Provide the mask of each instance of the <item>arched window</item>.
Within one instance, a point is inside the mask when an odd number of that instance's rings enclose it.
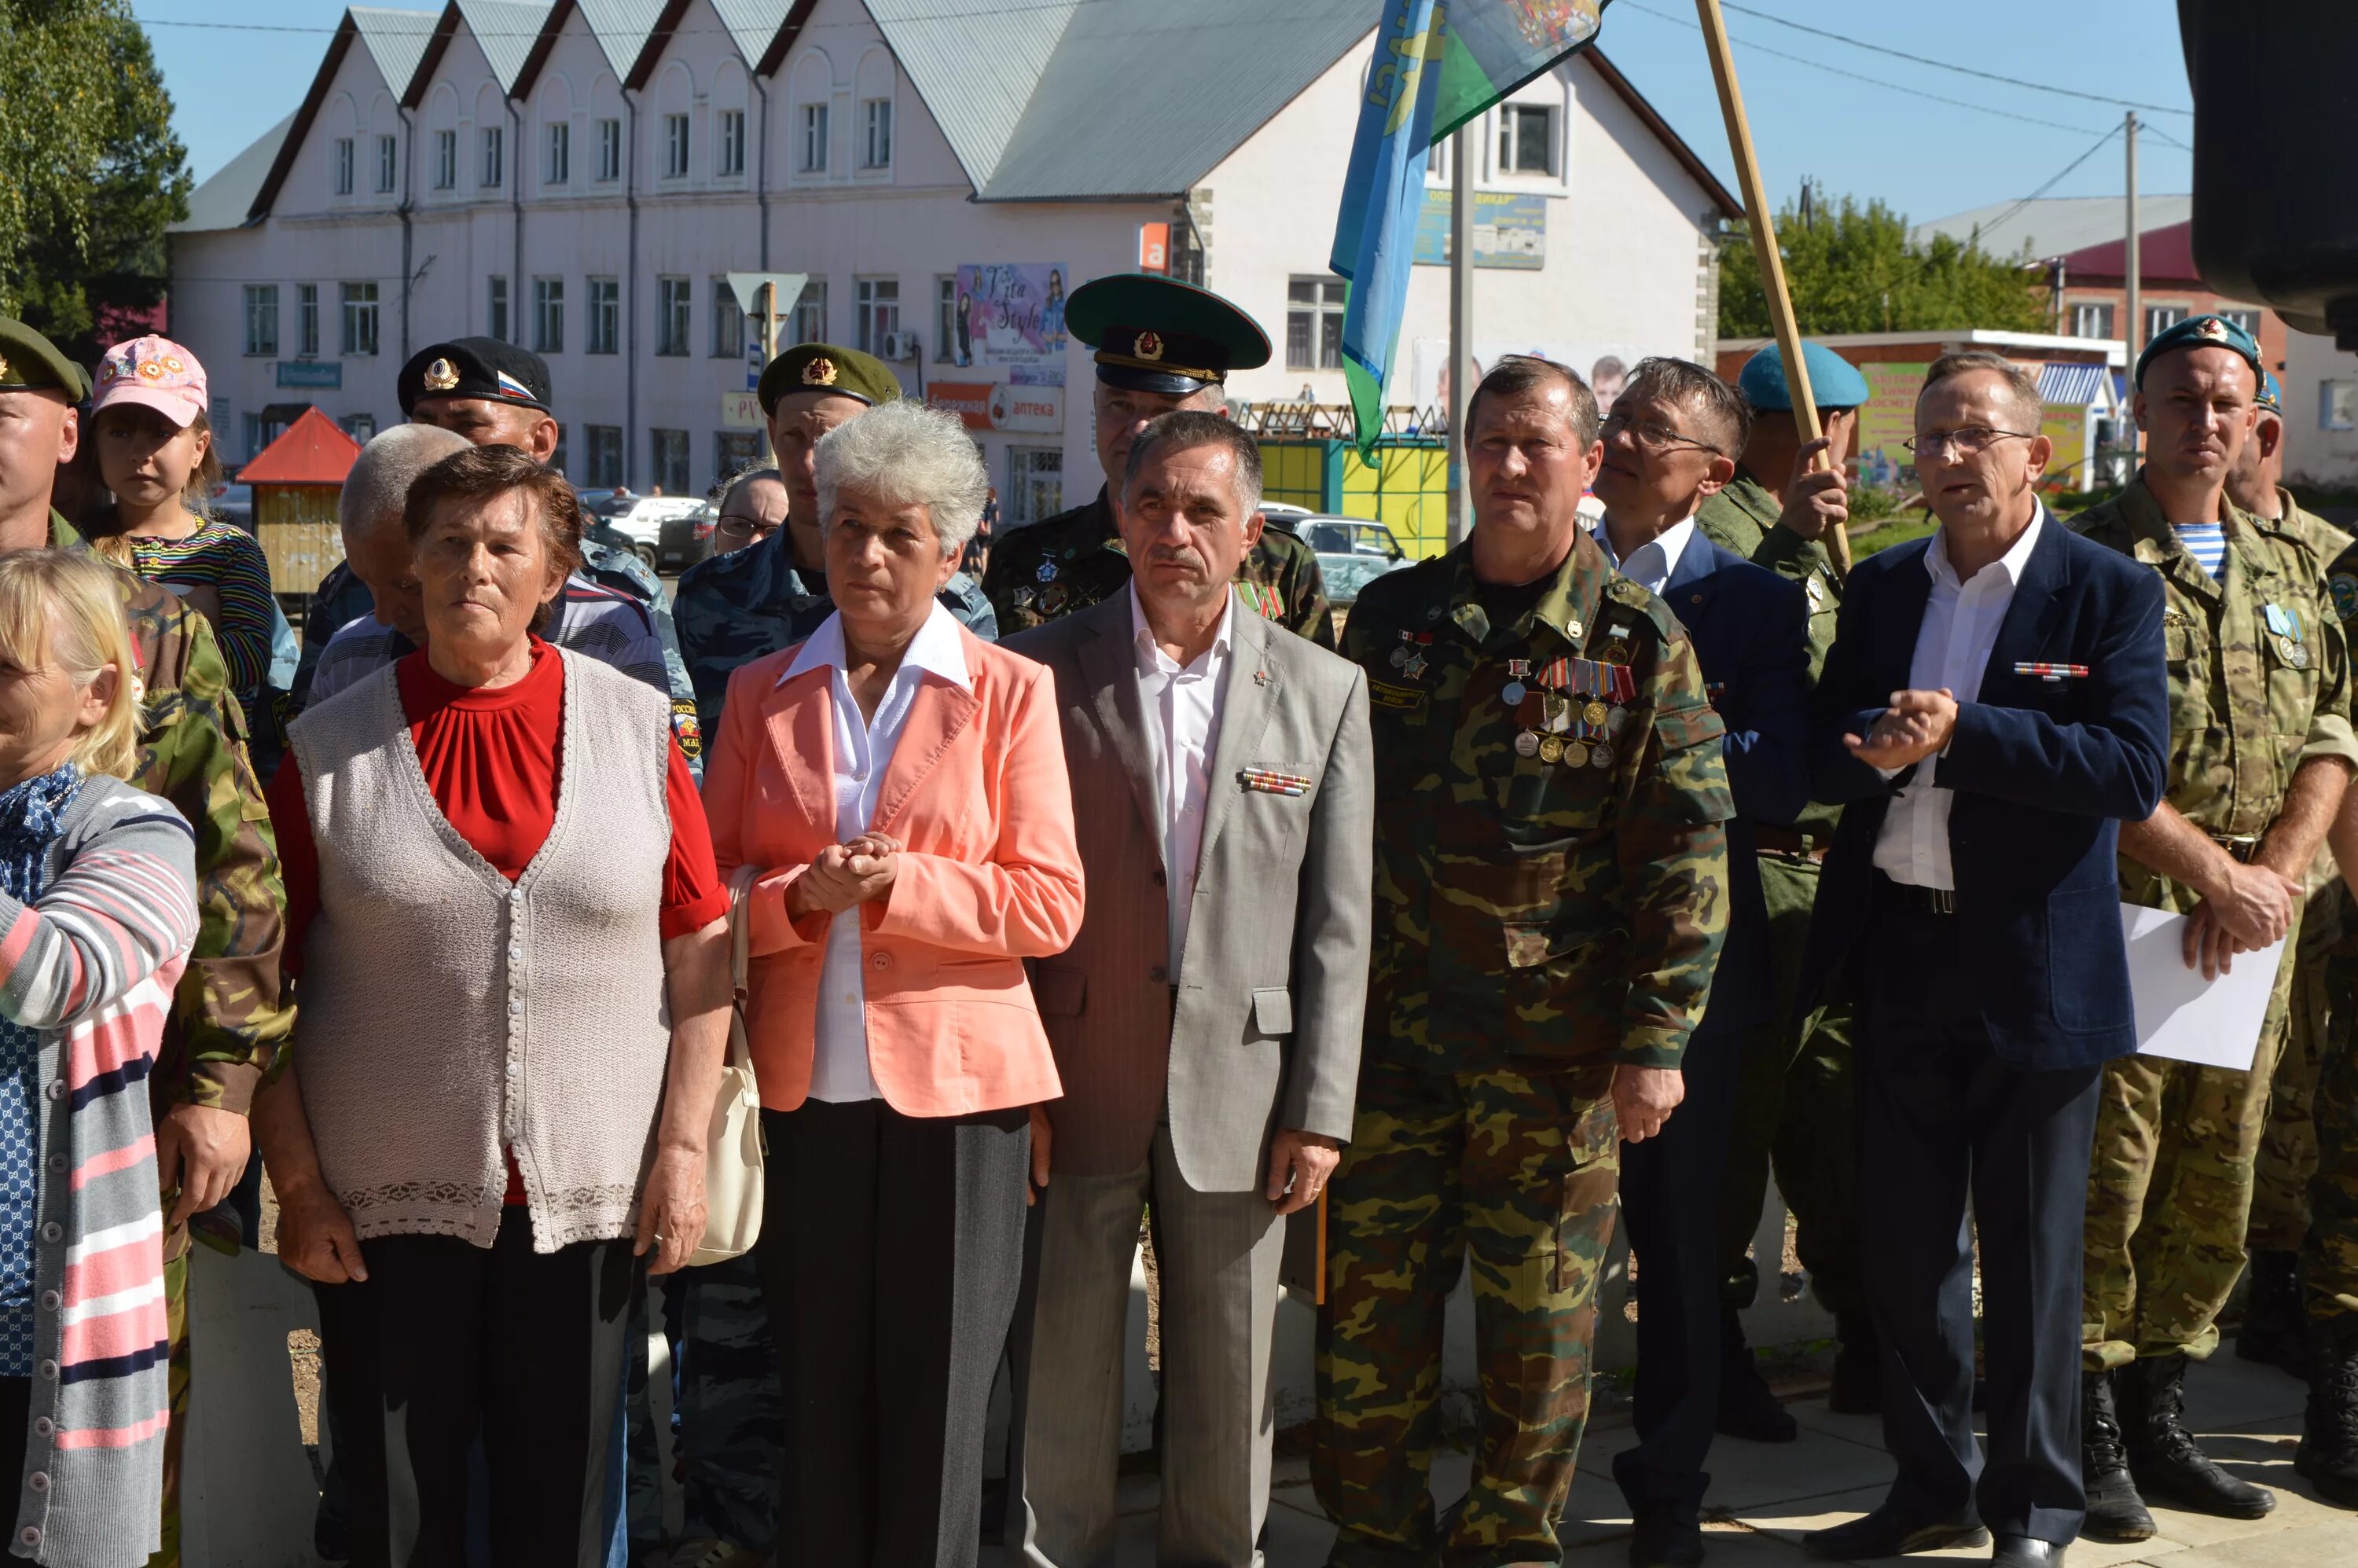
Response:
[[[888,176],[892,166],[896,132],[895,119],[897,74],[890,52],[881,48],[870,49],[860,59],[855,76],[853,135],[856,168],[862,177]]]
[[[795,183],[815,184],[827,181],[838,162],[834,151],[837,129],[832,123],[834,85],[833,67],[823,50],[815,48],[808,50],[795,68],[787,125],[788,171]]]

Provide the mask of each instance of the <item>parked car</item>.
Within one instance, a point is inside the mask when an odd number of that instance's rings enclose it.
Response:
[[[209,511],[213,517],[253,533],[254,526],[252,486],[233,481],[219,485],[209,499]]]
[[[1260,506],[1260,513],[1266,523],[1290,532],[1294,531],[1297,521],[1314,515],[1310,509],[1289,503],[1264,500]]]
[[[1304,514],[1290,529],[1323,557],[1328,555],[1369,557],[1397,562],[1406,554],[1388,526],[1383,524],[1337,516]]]
[[[718,506],[706,501],[697,513],[666,518],[661,526],[657,548],[657,567],[660,571],[676,573],[706,558],[710,553],[718,519]]]
[[[712,516],[712,504],[698,497],[648,497],[622,492],[584,492],[585,510],[600,527],[622,539],[652,569],[676,571],[702,557],[695,549],[695,524]]]

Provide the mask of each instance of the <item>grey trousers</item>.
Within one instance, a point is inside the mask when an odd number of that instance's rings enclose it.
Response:
[[[1129,1286],[1141,1207],[1149,1208],[1159,1270],[1163,1423],[1159,1562],[1165,1568],[1258,1568],[1256,1543],[1268,1507],[1273,1422],[1270,1361],[1285,1229],[1260,1192],[1203,1194],[1187,1187],[1163,1127],[1140,1169],[1112,1177],[1054,1176],[1034,1222],[1043,1227],[1022,1443],[1023,1562],[1031,1568],[1107,1568],[1113,1561]]]

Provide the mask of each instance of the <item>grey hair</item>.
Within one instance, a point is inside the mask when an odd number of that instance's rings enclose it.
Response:
[[[1252,436],[1224,415],[1196,408],[1166,412],[1148,423],[1135,439],[1127,458],[1122,481],[1125,493],[1153,457],[1167,449],[1186,450],[1204,446],[1217,446],[1229,452],[1233,459],[1232,484],[1246,514],[1258,510],[1263,491],[1263,471],[1258,443]]]
[[[746,470],[737,474],[723,486],[718,500],[719,509],[725,512],[740,492],[754,482],[765,481],[784,484],[780,470],[773,467],[763,467]]]
[[[345,479],[336,507],[340,530],[347,538],[363,529],[401,522],[407,492],[418,476],[439,461],[468,448],[469,442],[454,432],[431,425],[406,424],[392,427],[372,438],[363,448]]]
[[[1942,354],[1931,363],[1918,395],[1918,401],[1934,386],[1946,380],[1971,373],[1987,372],[2000,376],[2007,389],[2004,396],[2017,423],[2026,424],[2028,433],[2038,433],[2045,413],[2035,378],[2021,363],[1987,351],[1961,351]]]
[[[843,492],[857,492],[892,505],[925,505],[945,557],[960,553],[974,534],[987,501],[990,477],[980,455],[957,416],[905,399],[875,407],[827,432],[813,448],[821,518],[832,520]]]

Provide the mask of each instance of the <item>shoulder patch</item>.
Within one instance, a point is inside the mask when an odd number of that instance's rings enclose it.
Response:
[[[2327,580],[2332,604],[2338,617],[2345,624],[2358,620],[2358,576],[2349,571],[2336,571]]]

